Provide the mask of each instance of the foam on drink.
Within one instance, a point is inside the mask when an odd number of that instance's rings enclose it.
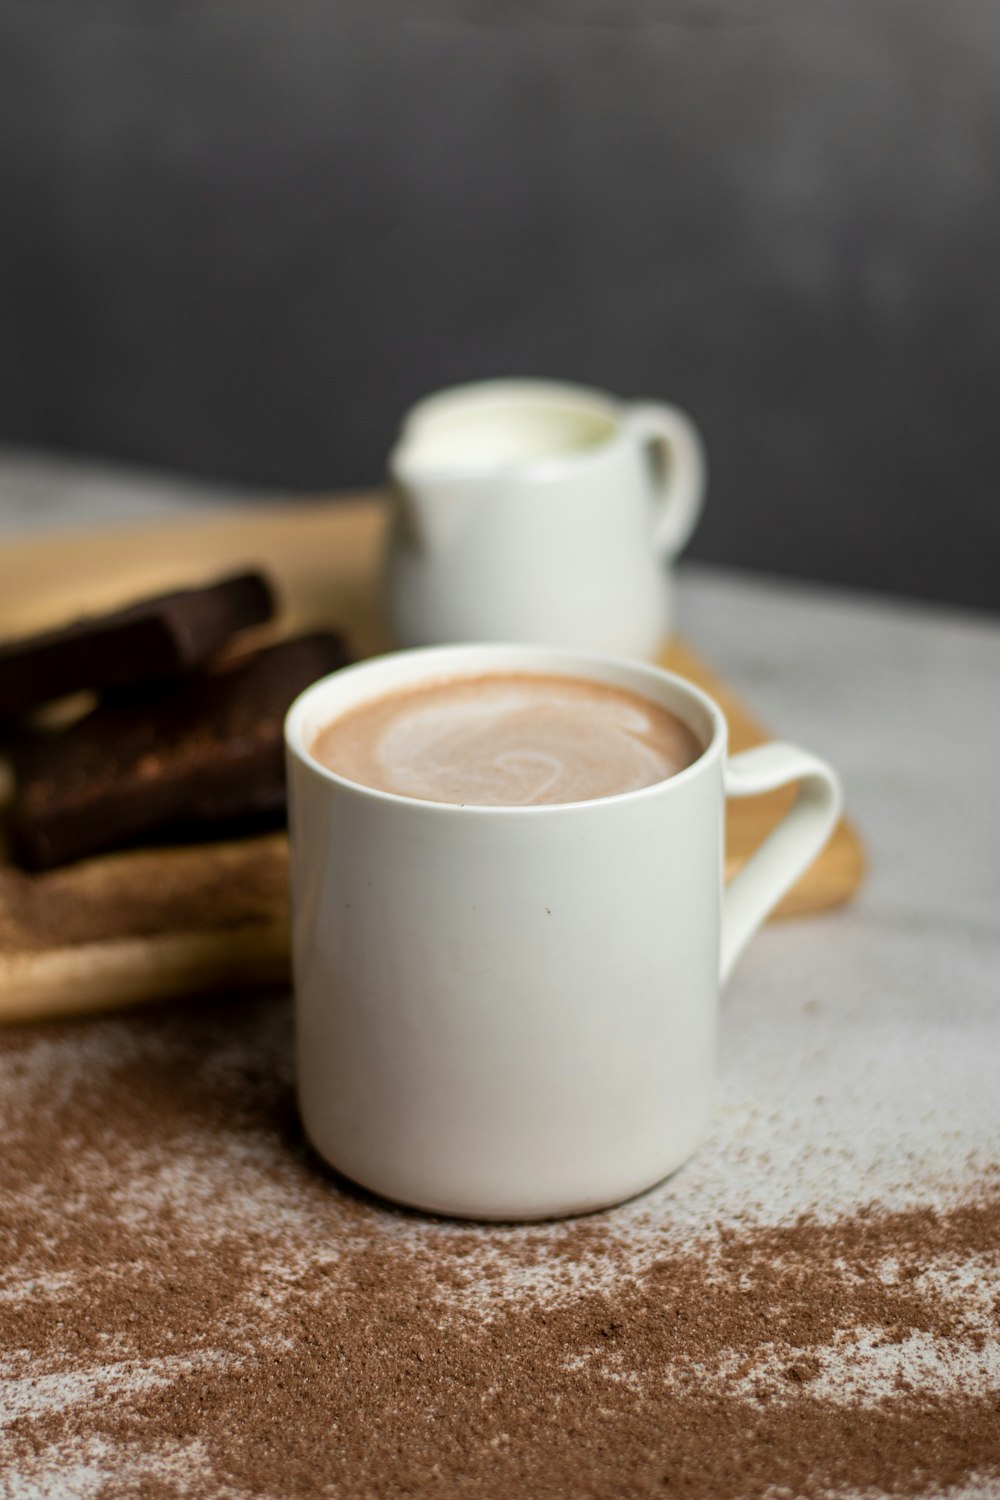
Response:
[[[345,778],[388,792],[419,799],[471,805],[526,806],[591,800],[637,790],[670,777],[696,760],[703,749],[691,729],[674,714],[636,693],[589,679],[524,674],[494,675],[434,682],[399,690],[348,711],[321,731],[310,749],[316,759]]]

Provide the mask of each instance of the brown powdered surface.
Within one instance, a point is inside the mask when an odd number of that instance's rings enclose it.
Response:
[[[478,1227],[430,1220],[378,1204],[327,1174],[302,1144],[293,1104],[288,1007],[279,1000],[175,1010],[0,1035],[4,1154],[0,1160],[0,1344],[7,1379],[0,1405],[4,1495],[355,1497],[735,1497],[1000,1490],[1000,1176],[980,1169],[938,1202],[772,1222],[689,1223],[678,1210],[684,1180],[622,1210],[559,1225]]]
[[[33,874],[0,862],[0,969],[3,957],[92,943],[111,942],[175,932],[212,932],[287,919],[287,838],[283,831],[235,840],[171,848],[137,849],[87,860],[62,869]]]

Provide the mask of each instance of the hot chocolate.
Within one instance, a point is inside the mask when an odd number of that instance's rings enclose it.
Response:
[[[594,680],[559,676],[500,674],[433,682],[391,693],[347,711],[323,729],[309,748],[319,762],[347,779],[396,795],[447,803],[498,806],[523,806],[592,800],[629,792],[664,780],[693,763],[703,750],[692,730],[673,713],[639,694]]]

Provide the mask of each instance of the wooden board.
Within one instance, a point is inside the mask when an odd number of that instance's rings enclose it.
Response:
[[[108,855],[43,875],[28,876],[0,858],[0,1019],[15,1020],[103,1008],[222,988],[280,984],[288,979],[287,844],[281,833],[205,846],[153,849]],[[241,566],[263,566],[278,584],[282,613],[271,635],[324,626],[343,630],[354,656],[368,655],[385,647],[377,600],[377,577],[386,520],[385,502],[372,496],[263,509],[216,510],[203,518],[22,541],[6,545],[0,557],[0,637],[29,632],[148,593],[183,586]],[[844,821],[825,852],[784,901],[779,914],[815,911],[848,900],[863,875],[864,855],[855,831]],[[727,715],[734,751],[771,737],[687,644],[676,640],[664,650],[663,662],[710,691]],[[793,799],[791,788],[775,794],[731,802],[727,814],[727,874],[738,869]]]

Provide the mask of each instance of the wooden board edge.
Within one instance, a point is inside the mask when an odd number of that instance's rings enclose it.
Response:
[[[837,826],[823,852],[822,864],[817,863],[810,867],[809,876],[798,881],[767,917],[768,922],[831,911],[852,901],[867,872],[867,857],[864,846],[850,823],[843,819]],[[739,858],[727,858],[725,876],[727,883],[747,861]]]
[[[60,950],[0,956],[0,1023],[18,1023],[61,1018],[228,990],[274,988],[290,985],[290,939],[286,922],[254,923],[220,933],[182,932],[78,945]]]

